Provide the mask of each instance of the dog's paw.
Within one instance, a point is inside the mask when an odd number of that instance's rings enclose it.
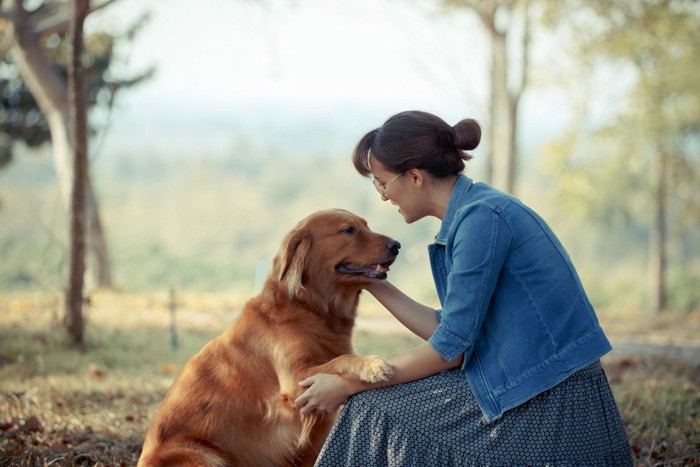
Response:
[[[384,359],[378,356],[369,356],[363,357],[363,361],[359,369],[359,376],[361,380],[366,382],[375,383],[386,381],[392,377],[394,372],[391,364],[390,364]]]

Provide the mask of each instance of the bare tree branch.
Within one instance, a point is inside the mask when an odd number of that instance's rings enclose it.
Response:
[[[61,8],[60,10],[56,10],[53,15],[45,17],[37,22],[34,28],[34,33],[41,35],[49,35],[55,33],[65,33],[69,27],[71,16],[70,8]],[[119,0],[105,0],[105,1],[90,8],[88,15],[92,13],[108,6]],[[67,3],[66,6],[70,6]]]
[[[140,74],[129,79],[120,80],[114,81],[108,81],[106,82],[109,87],[113,92],[118,90],[122,88],[125,88],[133,86],[151,78],[155,75],[156,71],[156,67],[151,67],[146,70]]]
[[[3,8],[3,17],[8,18],[11,23],[16,22],[22,21],[25,16],[26,18],[27,13],[23,5],[21,0],[12,0],[6,8]]]
[[[56,3],[44,3],[30,13],[32,23],[31,32],[41,35],[55,33],[62,33],[67,30],[72,15],[71,4],[67,3],[60,4]]]

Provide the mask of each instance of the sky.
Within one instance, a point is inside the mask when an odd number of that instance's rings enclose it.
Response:
[[[297,129],[318,126],[337,142],[337,149],[350,146],[354,140],[399,111],[417,109],[433,112],[452,124],[467,116],[484,122],[488,116],[488,45],[478,18],[466,11],[447,14],[436,9],[437,1],[407,2],[396,0],[197,0],[121,0],[90,16],[86,29],[122,30],[144,13],[150,13],[150,20],[133,42],[118,52],[122,58],[116,73],[127,76],[155,66],[155,78],[122,94],[112,117],[109,147],[116,150],[135,150],[145,144],[157,151],[191,150],[202,145],[201,137],[221,151],[230,146],[230,135],[239,131],[249,132],[254,139],[284,137]],[[537,106],[524,105],[526,134],[532,139],[561,122],[561,106],[546,94],[536,94]],[[195,125],[206,128],[207,136],[182,131]],[[160,130],[170,133],[166,142]]]
[[[431,16],[395,0],[336,0],[331,2],[318,0],[262,0],[258,2],[239,0],[203,0],[196,2],[181,0],[121,0],[98,15],[90,26],[121,27],[145,12],[150,12],[151,19],[130,50],[130,67],[136,69],[155,64],[159,75],[148,86],[148,97],[161,100],[172,96],[228,104],[244,99],[287,99],[293,97],[308,99],[315,103],[331,100],[392,100],[423,103],[464,98],[464,91],[456,88],[461,66],[457,65],[452,78],[446,70],[450,57],[459,65],[469,61],[473,65],[486,58],[476,36],[459,30],[453,32],[446,29],[479,27],[474,18],[467,14]],[[470,41],[472,53],[469,58],[460,53]],[[485,72],[468,80],[483,81]],[[463,47],[455,47],[454,40],[462,42]]]

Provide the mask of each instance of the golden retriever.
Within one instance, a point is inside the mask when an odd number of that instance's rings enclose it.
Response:
[[[312,466],[335,419],[334,415],[316,414],[302,417],[293,402],[300,393],[299,381],[315,373],[334,373],[371,382],[385,381],[394,374],[391,365],[380,357],[352,355],[351,337],[360,293],[370,282],[384,279],[400,248],[399,242],[370,230],[365,220],[345,210],[333,209],[314,213],[301,221],[285,237],[261,292],[246,303],[242,312],[224,333],[210,342],[186,364],[170,389],[147,430],[138,466]]]

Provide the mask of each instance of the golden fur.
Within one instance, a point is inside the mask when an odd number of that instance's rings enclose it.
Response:
[[[400,247],[399,243],[369,229],[364,219],[344,210],[318,211],[302,220],[285,236],[262,291],[246,304],[241,314],[224,333],[210,342],[187,363],[164,399],[147,431],[139,466],[304,466],[313,464],[336,416],[318,414],[302,417],[293,402],[300,393],[299,381],[315,373],[336,373],[372,382],[384,381],[391,377],[393,370],[381,357],[352,355],[351,338],[360,292],[370,281],[383,280]]]

